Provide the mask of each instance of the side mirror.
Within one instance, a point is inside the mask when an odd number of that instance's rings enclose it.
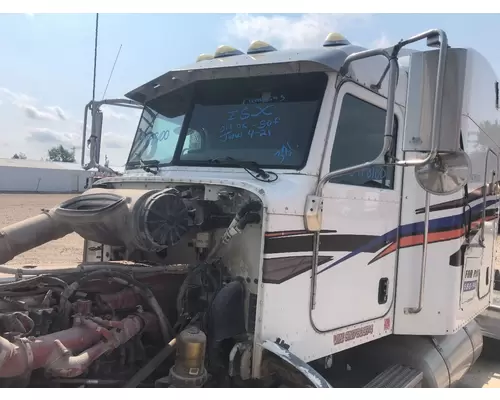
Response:
[[[116,174],[119,174],[106,166],[102,166],[99,164],[101,144],[103,123],[103,114],[100,108],[103,105],[111,105],[139,109],[143,110],[143,105],[132,100],[124,99],[107,99],[109,100],[95,101],[91,101],[85,106],[83,124],[81,162],[81,166],[86,170],[96,168],[100,171],[109,172]],[[89,111],[91,111],[91,133],[87,141],[87,124]],[[86,146],[89,145],[90,160],[88,164],[85,163]]]
[[[460,149],[460,140],[461,122],[466,81],[467,49],[448,49],[446,53],[444,71],[439,71],[438,67],[440,52],[436,50],[413,53],[410,58],[403,148],[403,152],[419,152],[436,154],[435,158],[429,163],[415,166],[415,177],[420,186],[429,193],[436,195],[448,195],[456,192],[465,186],[470,178],[471,164],[469,157]],[[440,81],[442,85],[440,94],[437,89]]]
[[[103,115],[102,110],[98,109],[94,112],[92,112],[92,121],[91,134],[91,138],[94,137],[94,142],[91,141],[91,156],[93,153],[95,163],[99,165],[102,135],[103,121]],[[92,143],[95,149],[92,151]]]
[[[436,99],[436,92],[438,81],[438,68],[439,50],[412,53],[410,59],[404,136],[403,141],[403,152],[423,152],[428,153],[432,151],[443,152],[455,152],[460,151],[460,133],[462,110],[466,80],[467,49],[448,48],[446,58],[444,72],[442,76],[443,82],[442,96]],[[435,123],[435,146],[434,148],[432,135],[433,119]],[[436,117],[434,107],[435,99],[438,105]]]
[[[468,182],[472,172],[471,161],[467,153],[460,151],[449,153],[438,153],[434,160],[429,163],[415,167],[415,177],[418,184],[427,192],[434,195],[449,195],[457,192],[463,188]]]

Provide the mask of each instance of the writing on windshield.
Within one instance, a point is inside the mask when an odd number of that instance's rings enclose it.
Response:
[[[273,116],[274,104],[246,106],[227,111],[228,116],[226,121],[220,126],[219,137],[221,141],[225,142],[229,140],[235,140],[243,138],[244,135],[248,135],[251,139],[255,136],[264,137],[271,136],[273,126],[279,125],[281,120],[279,116]]]
[[[169,97],[155,99],[154,104],[155,119],[151,122],[143,124],[146,134],[142,136],[145,144],[148,137],[150,143],[142,154],[165,163],[178,163],[199,165],[205,163],[209,166],[211,160],[230,157],[235,159],[256,162],[263,167],[290,168],[299,169],[305,164],[308,155],[327,81],[326,75],[322,73],[307,73],[303,74],[266,77],[254,77],[242,79],[223,79],[198,82],[191,101],[191,112],[172,118],[165,118]],[[175,152],[180,145],[178,160],[174,160]]]
[[[157,160],[161,163],[169,163],[172,161],[178,140],[184,116],[180,116],[175,118],[167,118],[160,114],[146,109],[143,114],[139,123],[138,131],[134,140],[128,163],[136,163],[140,160],[145,162],[153,160]]]

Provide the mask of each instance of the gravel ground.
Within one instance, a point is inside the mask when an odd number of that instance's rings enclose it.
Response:
[[[7,265],[34,265],[41,264],[53,266],[76,264],[82,260],[83,239],[78,235],[74,233],[56,241],[50,242],[20,255],[11,260]],[[75,195],[45,194],[0,194],[0,228],[23,220],[38,215],[43,208],[51,208]]]
[[[81,261],[83,244],[82,238],[76,234],[70,234],[63,238],[46,244],[18,256],[6,264],[16,266],[26,265],[63,266],[74,265]],[[0,194],[0,227],[15,223],[38,214],[42,208],[50,208],[74,196],[72,195],[32,194]],[[462,380],[459,386],[466,388],[500,388],[500,361],[495,359],[488,359],[482,357]],[[500,260],[497,254],[497,266]],[[500,355],[500,345],[498,353]]]

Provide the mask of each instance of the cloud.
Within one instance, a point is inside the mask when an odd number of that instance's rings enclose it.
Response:
[[[21,107],[28,118],[36,120],[53,120],[53,121],[58,119],[56,115],[53,114],[48,112],[42,111],[33,106],[29,105],[22,105]]]
[[[140,115],[140,110],[136,109],[126,108],[120,107],[120,108],[125,111],[119,112],[115,110],[119,107],[112,107],[114,108],[103,106],[101,109],[103,112],[104,117],[108,117],[113,118],[118,120],[129,121],[133,119],[138,118]]]
[[[46,128],[32,128],[26,137],[26,141],[53,146],[61,144],[66,147],[73,148],[71,147],[81,148],[81,135],[73,132],[61,132]],[[126,149],[130,147],[133,139],[132,137],[112,132],[106,132],[102,134],[101,148],[112,149]]]
[[[384,34],[382,34],[378,39],[373,42],[373,47],[382,48],[386,48],[392,45],[388,37]]]
[[[41,110],[31,105],[21,105],[18,107],[22,108],[28,118],[38,120],[48,120],[55,121],[57,120],[66,121],[67,117],[64,111],[58,106],[45,107],[46,111]]]
[[[84,124],[83,125],[83,120],[78,120],[77,122],[76,120],[77,127],[79,131],[83,132],[83,128]],[[90,119],[88,119],[86,125],[87,130],[90,130],[91,126]]]
[[[65,121],[69,118],[67,116],[66,114],[62,109],[61,107],[57,106],[51,106],[46,108],[55,114],[60,120]]]
[[[54,145],[58,145],[60,144],[66,147],[70,147],[81,148],[81,137],[74,133],[60,132],[56,131],[46,128],[33,128],[28,134],[26,138],[26,142],[34,142],[42,144]]]
[[[304,14],[298,17],[288,17],[275,15],[267,16],[255,16],[247,14],[240,14],[235,16],[226,22],[225,26],[227,34],[238,39],[245,39],[249,42],[257,39],[267,41],[271,44],[282,49],[314,47],[321,45],[326,37],[331,32],[342,31],[344,27],[355,23],[366,22],[370,16],[362,14]]]
[[[129,136],[126,136],[112,132],[103,133],[102,138],[101,147],[108,149],[127,149],[131,146],[133,138]]]
[[[46,120],[55,121],[57,120],[66,121],[68,118],[66,114],[62,108],[58,106],[53,106],[45,107],[44,110],[37,107],[33,104],[37,101],[34,97],[19,92],[15,92],[6,88],[0,88],[0,96],[2,96],[15,106],[23,110],[23,111],[28,118],[36,120]]]
[[[33,97],[19,92],[14,92],[9,89],[1,87],[0,88],[0,94],[8,100],[13,104],[19,106],[20,106],[33,103],[37,100]]]

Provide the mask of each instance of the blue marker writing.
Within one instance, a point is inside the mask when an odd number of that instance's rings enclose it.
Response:
[[[260,115],[271,116],[272,114],[272,112],[268,111],[267,110],[274,106],[272,105],[258,105],[254,106],[258,109],[258,113],[257,111],[256,113],[251,115],[252,117],[256,117]]]
[[[292,149],[289,143],[287,141],[286,145],[282,145],[282,146],[275,154],[276,157],[281,158],[281,163],[283,163],[287,157],[291,157],[292,155]]]
[[[157,132],[151,132],[151,136],[152,136],[157,140],[160,142],[167,140],[169,138],[170,132],[169,130],[163,130],[165,131]]]

